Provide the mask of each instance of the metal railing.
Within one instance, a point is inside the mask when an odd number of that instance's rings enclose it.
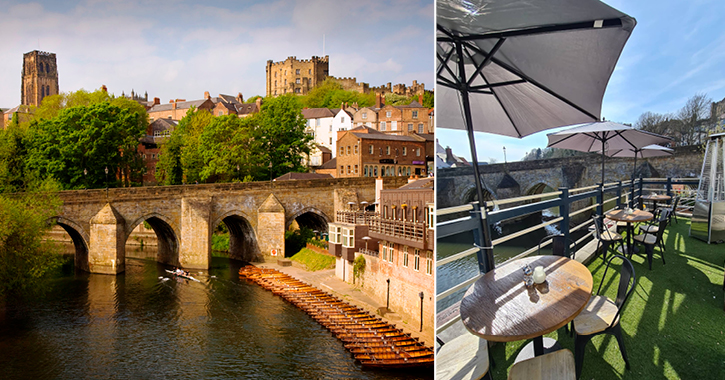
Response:
[[[362,253],[362,254],[374,257],[379,257],[379,252],[377,251],[370,250],[366,248],[361,248],[357,250],[359,251],[358,252]]]
[[[601,216],[606,211],[626,205],[630,207],[641,204],[641,197],[653,191],[672,196],[686,194],[688,185],[697,188],[699,179],[665,178],[640,178],[633,181],[622,181],[575,189],[561,188],[554,192],[487,202],[483,210],[478,202],[437,210],[437,218],[461,216],[454,219],[437,223],[436,236],[440,239],[472,230],[475,239],[482,225],[490,236],[491,230],[497,223],[513,218],[517,218],[552,208],[558,208],[560,216],[553,219],[500,238],[492,240],[492,248],[505,242],[551,225],[558,225],[560,231],[567,239],[573,232],[589,227],[592,223],[592,219],[586,219],[583,223],[573,226],[569,225],[572,217],[592,210]],[[453,295],[467,288],[483,275],[483,251],[486,247],[481,247],[479,242],[473,241],[473,247],[436,261],[437,267],[474,255],[478,257],[479,274],[461,281],[436,295],[437,302]],[[538,250],[538,244],[505,261],[515,260],[530,255]],[[456,316],[437,327],[437,334],[449,327],[460,318]],[[576,202],[587,201],[595,198],[593,204],[572,211],[572,205]],[[575,241],[576,246],[593,236],[593,230]],[[552,240],[547,240],[541,247],[549,245]],[[557,198],[545,200],[540,199],[553,196]],[[484,223],[479,223],[479,218],[483,219]],[[570,247],[566,246],[567,255]],[[505,204],[511,206],[504,209]]]
[[[394,219],[382,218],[379,213],[375,212],[351,211],[337,211],[336,216],[336,222],[365,225],[369,226],[369,232],[374,233],[383,234],[389,236],[417,242],[424,242],[426,237],[427,225],[425,222],[417,222]]]

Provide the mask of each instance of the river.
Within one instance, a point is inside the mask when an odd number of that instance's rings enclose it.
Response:
[[[332,334],[299,309],[255,284],[240,279],[237,273],[241,263],[215,256],[210,270],[196,275],[202,283],[167,278],[166,267],[148,259],[126,258],[126,272],[117,276],[88,274],[75,271],[71,260],[49,281],[47,293],[32,300],[9,302],[4,310],[0,309],[0,366],[3,378],[64,379],[109,378],[126,379],[181,378],[214,379],[244,378],[265,379],[407,379],[432,378],[432,370],[397,372],[362,369]]]

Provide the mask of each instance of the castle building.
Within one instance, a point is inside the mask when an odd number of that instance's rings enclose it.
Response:
[[[285,61],[279,62],[267,61],[266,72],[266,96],[276,96],[291,93],[305,95],[312,89],[323,82],[329,76],[329,56],[321,57],[314,56],[309,60],[298,60],[294,57],[288,57]]]
[[[24,54],[23,59],[24,60],[22,73],[21,96],[21,104],[26,105],[39,106],[44,97],[59,94],[58,73],[56,59],[56,54],[35,50]]]

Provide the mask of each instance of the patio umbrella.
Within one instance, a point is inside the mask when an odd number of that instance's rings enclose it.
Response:
[[[586,152],[613,152],[627,150],[635,151],[652,144],[659,144],[671,142],[670,138],[617,123],[607,121],[603,122],[588,123],[547,135],[549,143],[546,147],[569,149]],[[602,154],[602,183],[604,183],[604,162],[605,154]]]
[[[467,129],[479,202],[485,208],[473,130],[520,137],[551,128],[599,120],[602,97],[620,54],[636,23],[634,19],[596,0],[548,0],[544,3],[526,0],[437,0],[437,125],[447,128]],[[493,257],[488,229],[482,221],[485,260],[480,260],[484,272],[493,268]]]
[[[662,145],[652,144],[639,149],[624,149],[604,152],[606,156],[613,157],[634,157],[634,165],[632,175],[631,202],[634,198],[634,182],[636,170],[636,162],[638,157],[645,158],[672,155],[674,151],[673,149],[661,146]]]

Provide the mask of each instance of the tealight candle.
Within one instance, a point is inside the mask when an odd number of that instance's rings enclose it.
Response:
[[[533,279],[536,284],[540,284],[544,282],[546,279],[546,274],[544,270],[543,266],[537,266],[534,270],[533,275]]]

